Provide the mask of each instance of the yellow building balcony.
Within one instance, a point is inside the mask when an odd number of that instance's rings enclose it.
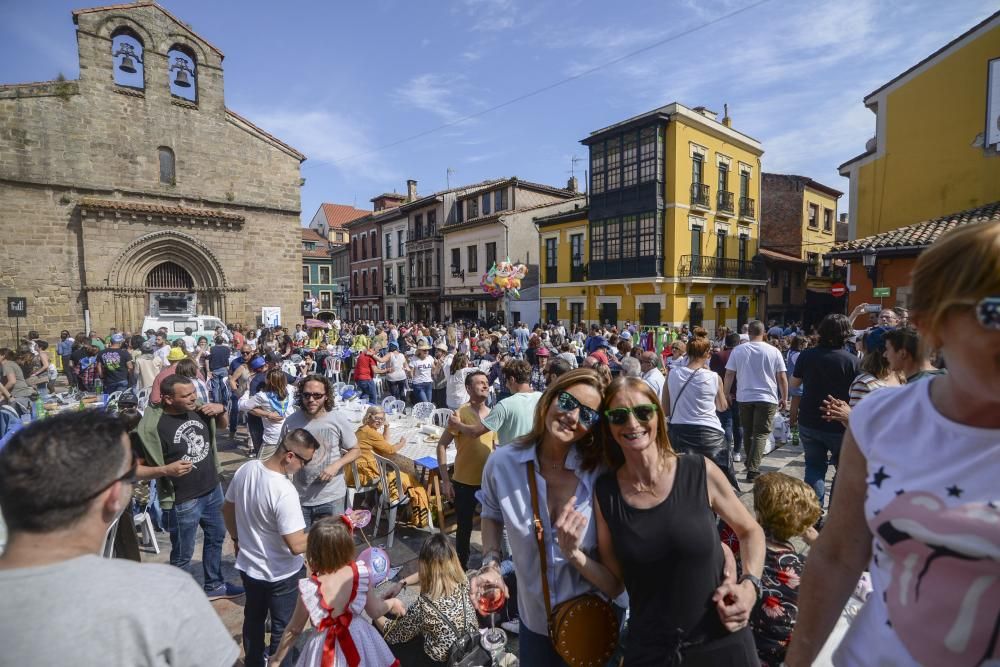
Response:
[[[699,255],[682,255],[678,267],[678,277],[685,281],[695,282],[726,281],[749,281],[764,284],[767,279],[766,269],[763,262],[742,260]]]

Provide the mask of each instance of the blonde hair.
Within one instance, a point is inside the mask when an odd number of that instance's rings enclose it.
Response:
[[[382,407],[377,405],[372,406],[368,407],[363,418],[362,423],[364,425],[370,425],[372,418],[378,415],[384,415],[385,411]]]
[[[660,400],[648,383],[640,378],[630,377],[618,377],[606,388],[600,409],[603,418],[605,411],[610,408],[611,402],[619,393],[629,390],[643,394],[650,404],[654,404],[658,407],[655,418],[657,426],[656,443],[661,453],[666,456],[676,455],[669,441],[666,423]],[[602,418],[601,433],[602,447],[605,463],[613,470],[623,465],[625,460],[620,446],[611,434],[608,419]]]
[[[428,538],[421,547],[418,564],[418,573],[421,591],[431,599],[436,600],[451,594],[460,586],[468,581],[466,577],[454,547],[451,542],[444,534],[439,532]]]
[[[515,446],[527,447],[540,443],[546,432],[546,416],[552,404],[561,393],[576,385],[586,385],[595,389],[599,394],[603,394],[607,384],[605,380],[598,371],[590,368],[580,368],[565,373],[550,384],[537,403],[531,431],[515,440]],[[601,461],[601,447],[596,443],[594,433],[597,429],[593,428],[574,443],[579,456],[582,470],[595,470]]]
[[[813,489],[803,481],[779,472],[769,472],[761,475],[754,481],[753,494],[754,509],[759,522],[766,533],[775,539],[783,541],[802,534],[820,518],[821,510],[818,499]]]
[[[1000,293],[1000,222],[984,222],[964,225],[946,233],[918,258],[912,276],[911,317],[934,348],[940,344],[939,331],[944,321],[955,308],[972,305],[984,297]]]

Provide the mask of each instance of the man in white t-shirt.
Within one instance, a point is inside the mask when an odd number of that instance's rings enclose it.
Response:
[[[639,359],[642,372],[642,379],[647,383],[657,396],[662,396],[665,377],[660,368],[660,357],[654,351],[646,351],[640,355]]]
[[[178,667],[231,667],[241,653],[203,591],[189,574],[170,565],[134,562],[125,558],[101,558],[102,546],[109,554],[108,527],[118,522],[120,533],[132,529],[131,502],[137,467],[123,423],[101,411],[62,413],[32,424],[17,432],[0,453],[0,506],[9,530],[7,548],[0,560],[0,626],[3,637],[2,665],[137,665],[168,664]]]
[[[746,482],[752,482],[759,474],[759,465],[771,431],[775,412],[787,406],[788,392],[788,383],[785,363],[780,351],[775,347],[763,341],[765,330],[763,323],[756,320],[748,324],[749,342],[738,346],[733,349],[726,365],[725,392],[728,397],[734,381],[737,381],[736,396],[739,406],[746,457],[747,473]]]
[[[226,527],[236,547],[236,567],[240,572],[246,592],[243,629],[243,642],[247,667],[263,667],[266,655],[274,654],[295,608],[298,595],[298,580],[305,576],[303,553],[307,543],[304,520],[297,491],[289,478],[310,462],[320,444],[306,429],[297,429],[288,433],[271,456],[265,461],[253,460],[243,465],[236,473],[227,491],[223,511]],[[269,612],[271,617],[270,646],[266,652],[264,643],[265,621]]]

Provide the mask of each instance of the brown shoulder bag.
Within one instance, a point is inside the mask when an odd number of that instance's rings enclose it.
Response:
[[[596,594],[584,594],[562,602],[552,609],[547,574],[547,559],[544,541],[544,530],[540,515],[534,462],[529,460],[527,470],[534,520],[535,533],[538,546],[543,594],[547,615],[549,636],[555,650],[570,667],[603,667],[611,657],[617,646],[619,634],[618,621],[611,604]]]

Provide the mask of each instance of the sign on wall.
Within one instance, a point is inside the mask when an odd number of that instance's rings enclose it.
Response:
[[[7,302],[7,314],[8,318],[25,318],[27,315],[27,297],[8,297]]]
[[[261,311],[262,315],[262,324],[266,327],[273,327],[281,325],[281,307],[262,307]]]
[[[987,115],[987,121],[985,145],[989,147],[994,145],[1000,149],[1000,58],[995,58],[988,63]]]

